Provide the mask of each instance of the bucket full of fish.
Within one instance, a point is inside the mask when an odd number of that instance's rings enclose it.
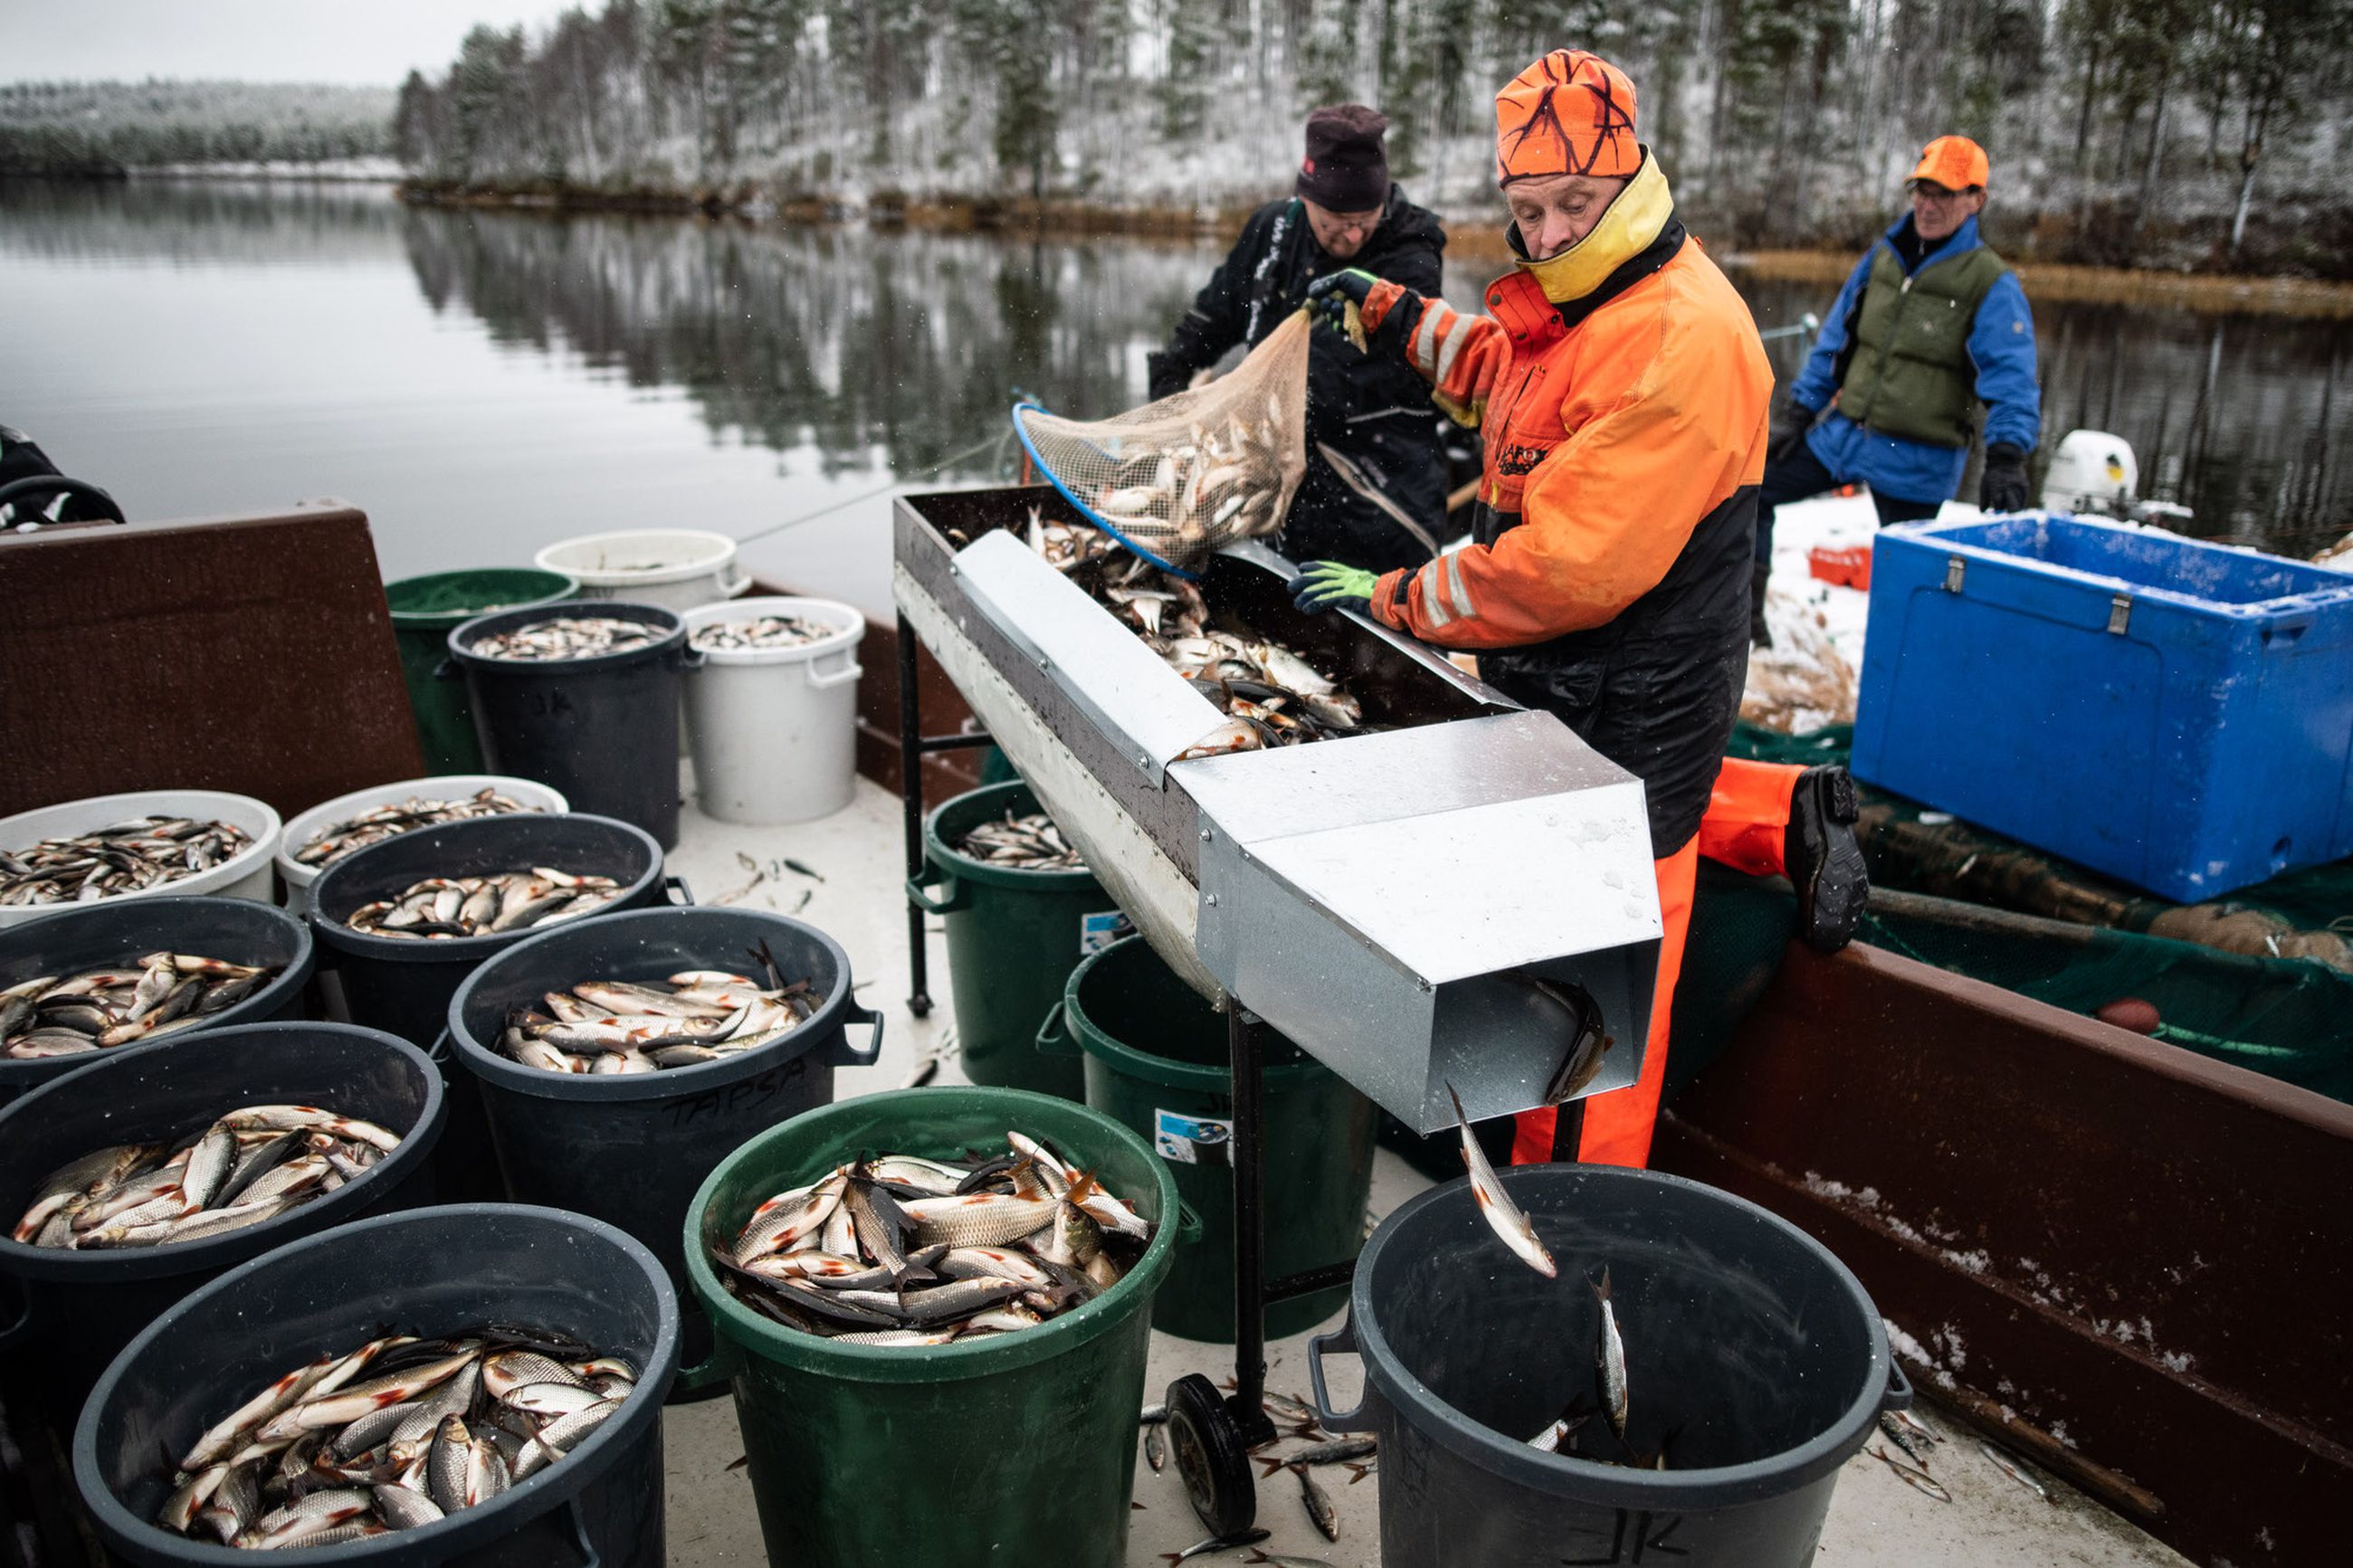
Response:
[[[524,814],[470,818],[418,829],[367,847],[330,865],[312,886],[309,920],[342,985],[353,1021],[430,1046],[446,1025],[448,1002],[460,984],[491,954],[554,926],[649,904],[660,899],[663,856],[649,832],[625,822],[583,814]]]
[[[427,766],[438,771],[480,770],[483,763],[462,683],[439,678],[448,658],[447,634],[458,625],[491,611],[551,604],[573,597],[580,584],[567,574],[526,568],[477,568],[412,577],[387,583],[385,590],[416,727]]]
[[[1026,783],[1016,780],[958,795],[934,809],[924,823],[925,870],[908,889],[909,896],[944,926],[959,1051],[964,1070],[975,1083],[1032,1089],[1077,1100],[1084,1098],[1083,1074],[1075,1058],[1041,1053],[1037,1045],[1038,1027],[1062,996],[1064,983],[1082,959],[1117,940],[1131,929],[1117,906],[1088,870],[1075,847],[1062,838]]]
[[[0,817],[0,928],[43,917],[64,907],[102,900],[164,894],[270,900],[269,868],[281,830],[280,817],[267,803],[249,796],[211,790],[153,790],[91,797]]]
[[[480,746],[490,771],[533,779],[561,792],[576,810],[619,818],[648,830],[665,850],[676,845],[681,798],[676,737],[681,724],[681,680],[691,657],[681,616],[659,605],[622,603],[509,610],[471,619],[448,634],[453,669],[465,679]]]
[[[1063,998],[1039,1032],[1041,1051],[1083,1052],[1086,1103],[1148,1140],[1168,1167],[1180,1197],[1204,1219],[1204,1244],[1180,1257],[1155,1303],[1154,1328],[1191,1339],[1227,1343],[1235,1339],[1232,1169],[1229,1152],[1233,1106],[1227,1023],[1137,936],[1122,941],[1083,962],[1069,976]],[[1277,1037],[1264,1046],[1265,1245],[1268,1272],[1274,1278],[1347,1262],[1360,1247],[1375,1152],[1376,1107],[1330,1069]],[[1342,1286],[1268,1307],[1266,1331],[1273,1336],[1301,1331],[1335,1312],[1345,1300]]]
[[[664,1552],[659,1407],[678,1363],[676,1298],[650,1254],[611,1226],[577,1215],[521,1205],[457,1205],[385,1215],[295,1242],[256,1258],[170,1309],[107,1367],[73,1434],[74,1475],[100,1535],[118,1554],[140,1564],[232,1563],[248,1549],[332,1550],[325,1560],[373,1563],[661,1563]]]
[[[1165,1167],[1134,1135],[1080,1104],[1006,1088],[935,1088],[870,1095],[812,1110],[732,1152],[696,1193],[685,1226],[691,1286],[720,1330],[719,1353],[683,1378],[731,1384],[770,1559],[814,1568],[923,1563],[934,1568],[1031,1562],[1104,1568],[1124,1563],[1154,1292],[1166,1275],[1180,1227],[1176,1193]],[[925,1462],[918,1449],[930,1439],[955,1444],[953,1462]],[[836,1478],[888,1475],[880,1494]]]
[[[1675,1176],[1601,1166],[1551,1164],[1493,1172],[1465,1138],[1472,1175],[1419,1194],[1385,1219],[1359,1258],[1345,1327],[1311,1342],[1310,1371],[1324,1426],[1378,1435],[1382,1562],[1388,1568],[1473,1563],[1650,1561],[1770,1568],[1810,1563],[1840,1468],[1911,1391],[1893,1363],[1880,1316],[1854,1276],[1824,1247],[1784,1220],[1738,1198]],[[1336,1415],[1324,1389],[1324,1358],[1338,1351],[1362,1356],[1366,1391],[1358,1409]]]
[[[0,1203],[11,1227],[0,1243],[0,1272],[23,1285],[28,1311],[0,1337],[11,1359],[37,1369],[50,1409],[68,1417],[109,1359],[165,1308],[215,1276],[280,1244],[368,1214],[429,1200],[429,1156],[444,1128],[441,1078],[421,1050],[380,1032],[332,1024],[283,1023],[232,1026],[164,1042],[69,1073],[0,1110]]]
[[[499,952],[462,984],[449,1005],[448,1026],[459,1058],[478,1080],[504,1185],[515,1200],[563,1206],[608,1221],[646,1244],[678,1282],[685,1278],[679,1229],[694,1190],[727,1152],[758,1131],[833,1097],[835,1068],[871,1065],[880,1052],[882,1016],[855,1001],[849,956],[829,936],[796,920],[753,910],[688,908],[620,913],[542,933]],[[707,1354],[709,1324],[700,1312],[688,1311],[684,1327],[689,1358]],[[853,1047],[845,1028],[854,1023],[872,1026],[865,1045]]]
[[[685,616],[691,649],[701,658],[685,679],[686,719],[699,805],[722,821],[760,825],[792,823],[829,815],[849,805],[854,788],[857,684],[862,671],[857,654],[866,626],[862,616],[849,605],[822,599],[776,596],[708,605]]]
[[[113,1053],[221,1026],[299,1017],[313,963],[312,942],[305,923],[271,906],[237,898],[151,898],[89,907],[0,931],[0,1102]]]
[[[372,786],[327,801],[288,820],[275,862],[287,893],[286,909],[299,916],[307,909],[309,888],[330,864],[385,839],[448,821],[526,812],[560,813],[569,808],[562,793],[529,780],[485,774],[449,774]]]

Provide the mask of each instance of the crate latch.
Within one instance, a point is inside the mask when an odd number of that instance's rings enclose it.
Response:
[[[1949,593],[1958,593],[1962,590],[1966,573],[1966,563],[1963,557],[1955,555],[1948,558],[1943,586],[1944,590]]]
[[[2106,626],[2107,632],[2113,635],[2124,635],[2128,631],[2132,602],[2127,595],[2119,594],[2112,596],[2109,616]]]

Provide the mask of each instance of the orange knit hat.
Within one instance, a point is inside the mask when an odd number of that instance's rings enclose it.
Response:
[[[1984,150],[1971,139],[1957,135],[1947,135],[1935,139],[1926,145],[1919,163],[1906,181],[1927,180],[1954,192],[1986,187],[1989,177],[1989,161]]]
[[[1629,177],[1639,172],[1643,157],[1635,136],[1635,89],[1626,75],[1599,57],[1584,50],[1555,49],[1522,71],[1496,96],[1498,184],[1520,178],[1568,174],[1602,177]]]

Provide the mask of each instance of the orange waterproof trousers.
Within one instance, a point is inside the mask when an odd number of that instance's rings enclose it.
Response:
[[[1672,855],[1654,862],[1663,930],[1653,1002],[1641,1073],[1634,1085],[1577,1101],[1565,1112],[1550,1107],[1526,1111],[1516,1117],[1512,1163],[1533,1163],[1569,1159],[1636,1168],[1646,1168],[1666,1069],[1671,1007],[1683,954],[1695,884],[1697,858],[1704,856],[1754,876],[1784,874],[1784,834],[1800,767],[1726,758],[1697,834]]]

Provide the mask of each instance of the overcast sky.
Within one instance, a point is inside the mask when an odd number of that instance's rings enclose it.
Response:
[[[0,81],[164,78],[396,85],[413,67],[432,75],[447,68],[466,31],[478,21],[503,27],[521,21],[536,29],[566,9],[570,0],[0,0]]]

